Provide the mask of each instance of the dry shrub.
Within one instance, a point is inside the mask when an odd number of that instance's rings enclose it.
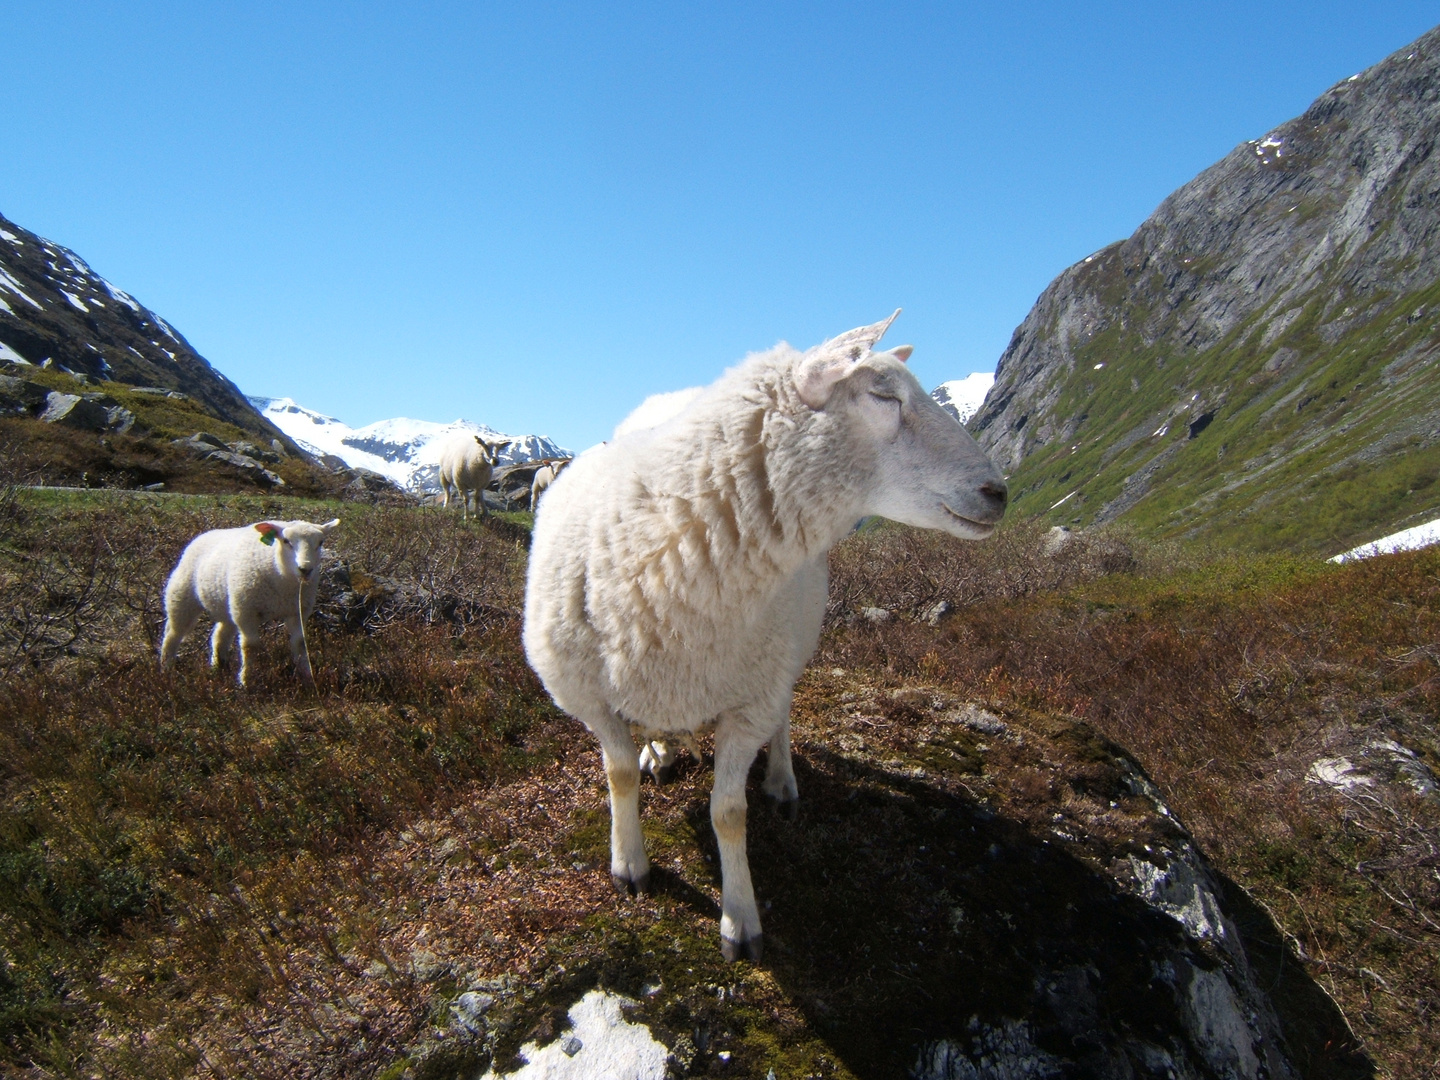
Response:
[[[96,1070],[112,1075],[186,1075],[199,1066],[195,1038],[208,1025],[243,1021],[261,1000],[288,1014],[318,1054],[335,1032],[321,1021],[338,1007],[299,972],[287,950],[318,950],[359,968],[386,959],[374,951],[377,912],[363,901],[364,868],[374,836],[400,818],[443,810],[468,790],[532,768],[549,756],[553,731],[564,725],[526,666],[517,637],[525,551],[504,522],[464,525],[452,515],[345,506],[332,557],[357,577],[374,572],[433,602],[350,623],[335,617],[315,619],[309,636],[318,685],[304,689],[293,675],[283,633],[267,632],[252,687],[239,689],[230,670],[209,671],[204,632],[186,644],[173,673],[159,674],[154,661],[163,582],[184,544],[199,531],[272,517],[326,519],[338,509],[288,500],[127,498],[97,495],[20,497],[0,549],[0,777],[0,1061],[46,1074]],[[424,1019],[418,1007],[372,1021],[375,1060],[394,1054]],[[341,894],[355,901],[348,915],[331,908]]]
[[[997,701],[1073,713],[1134,753],[1236,888],[1236,905],[1258,904],[1275,918],[1285,940],[1251,939],[1252,955],[1284,998],[1286,965],[1301,965],[1338,1003],[1358,1039],[1394,1077],[1426,1077],[1440,1058],[1440,918],[1440,798],[1418,794],[1402,781],[1343,793],[1305,780],[1317,758],[1356,752],[1381,740],[1399,741],[1440,773],[1440,550],[1384,557],[1344,567],[1284,557],[1228,559],[1177,572],[1075,578],[1056,592],[1036,584],[1062,575],[1001,542],[982,571],[933,555],[934,541],[913,534],[853,538],[838,554],[833,603],[892,603],[899,611],[920,612],[960,579],[975,601],[937,628],[903,619],[881,625],[835,622],[822,640],[816,664],[870,671],[892,682],[918,677]],[[1331,1075],[1324,1061],[1306,1062],[1306,1075]]]
[[[958,608],[987,600],[1019,598],[1112,574],[1134,572],[1144,567],[1155,568],[1162,558],[1174,558],[1118,529],[1069,533],[1058,543],[1047,527],[1031,518],[1009,525],[990,540],[978,544],[930,530],[918,530],[882,523],[862,529],[836,547],[830,557],[831,582],[827,621],[831,623],[863,607],[877,607],[913,618],[923,617],[941,601]]]

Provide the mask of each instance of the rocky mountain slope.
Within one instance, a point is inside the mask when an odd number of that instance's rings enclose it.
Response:
[[[930,394],[936,401],[962,424],[967,423],[983,405],[986,396],[994,383],[994,374],[981,372],[971,374],[962,379],[950,380],[935,388]]]
[[[500,433],[489,427],[461,419],[445,424],[408,418],[383,420],[355,429],[337,419],[301,406],[289,398],[251,397],[250,402],[303,449],[322,459],[337,458],[351,469],[364,469],[384,475],[402,488],[420,491],[438,491],[438,464],[440,448],[447,437],[456,432],[475,433],[490,441],[506,441],[497,454],[497,464],[506,465],[547,458],[572,457],[573,453],[545,437],[533,435],[513,436]]]
[[[1130,238],[1105,248],[1064,271],[1043,293],[1000,359],[994,387],[970,428],[1010,475],[1016,508],[1074,525],[1121,519],[1163,535],[1208,535],[1254,547],[1298,547],[1333,552],[1434,515],[1440,505],[1440,218],[1440,35],[1440,28],[1323,94],[1304,114],[1241,146],[1167,198]]]
[[[0,216],[0,360],[39,367],[45,364],[90,378],[182,392],[202,405],[207,412],[251,434],[285,440],[280,430],[262,418],[233,383],[208,363],[167,321],[97,274],[73,251],[47,240]]]

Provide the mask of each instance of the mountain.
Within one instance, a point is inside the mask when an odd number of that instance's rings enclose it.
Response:
[[[283,434],[262,418],[233,383],[209,364],[168,322],[96,273],[73,251],[47,240],[0,216],[0,360],[30,366],[48,365],[89,378],[178,391],[197,401],[207,412],[267,441]]]
[[[1157,535],[1204,536],[1257,549],[1285,547],[1333,552],[1440,513],[1440,220],[1440,33],[1438,29],[1319,97],[1304,114],[1241,146],[1168,197],[1132,236],[1092,254],[1063,272],[1042,294],[1000,358],[994,387],[969,426],[1010,477],[1014,507],[1072,525],[1122,520]]]
[[[537,459],[574,456],[548,438],[533,435],[511,436],[463,419],[444,424],[407,418],[385,419],[354,430],[336,418],[305,408],[289,398],[250,397],[250,404],[306,451],[322,458],[327,456],[339,459],[352,468],[362,468],[384,475],[402,487],[422,491],[438,491],[438,464],[440,448],[446,437],[458,432],[477,434],[489,441],[510,441],[497,452],[497,464],[505,465]]]
[[[963,379],[947,381],[932,391],[931,396],[948,412],[963,424],[967,423],[981,407],[988,392],[994,383],[995,376],[990,373],[974,373]]]

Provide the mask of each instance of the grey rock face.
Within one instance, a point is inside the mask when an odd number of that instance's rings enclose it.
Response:
[[[1364,72],[1330,88],[1302,115],[1244,144],[1169,196],[1131,237],[1098,251],[1063,272],[1043,293],[1001,356],[993,388],[969,427],[1006,472],[1013,471],[1043,448],[1055,456],[1051,473],[1065,473],[1061,454],[1083,452],[1097,436],[1105,452],[1099,470],[1136,447],[1155,446],[1124,467],[1125,487],[1098,519],[1128,513],[1167,471],[1173,472],[1187,439],[1222,449],[1238,406],[1272,385],[1275,409],[1266,422],[1314,409],[1375,408],[1383,401],[1398,402],[1410,449],[1440,441],[1440,411],[1421,379],[1434,367],[1433,338],[1413,355],[1385,354],[1384,341],[1398,340],[1400,328],[1423,329],[1437,321],[1426,305],[1395,306],[1440,278],[1440,164],[1440,34],[1438,28]],[[1253,463],[1254,472],[1345,436],[1354,419],[1317,419],[1276,452],[1275,461]],[[1305,384],[1309,376],[1371,330],[1374,367],[1326,373],[1323,386]],[[1098,466],[1090,460],[1071,477],[1073,489],[1093,481]],[[1103,371],[1117,356],[1130,357],[1128,369]],[[1401,452],[1379,440],[1371,457]]]

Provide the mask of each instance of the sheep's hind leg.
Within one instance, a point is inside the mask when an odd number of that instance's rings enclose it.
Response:
[[[793,770],[790,740],[790,723],[787,716],[777,733],[771,738],[768,749],[766,774],[762,787],[772,808],[793,822],[798,816],[798,789]]]
[[[234,641],[235,633],[235,628],[233,624],[223,620],[217,620],[212,631],[210,664],[211,668],[218,668],[226,659]]]
[[[645,851],[639,816],[639,792],[640,772],[637,752],[626,722],[608,709],[600,716],[582,719],[601,743],[610,796],[611,814],[611,876],[617,890],[623,894],[648,893],[650,884],[650,864]]]
[[[722,876],[722,914],[720,922],[722,956],[732,962],[743,957],[758,961],[762,954],[763,939],[746,850],[746,807],[745,784],[750,765],[763,742],[744,721],[727,724],[723,717],[715,733],[715,778],[711,801],[711,816],[720,852]]]
[[[261,626],[259,618],[249,613],[237,613],[232,611],[239,638],[241,660],[237,680],[242,687],[246,684],[253,649],[258,645]]]
[[[172,665],[179,647],[195,628],[199,620],[202,610],[198,604],[191,607],[183,607],[177,605],[167,613],[167,621],[160,651],[160,667],[163,672]]]

